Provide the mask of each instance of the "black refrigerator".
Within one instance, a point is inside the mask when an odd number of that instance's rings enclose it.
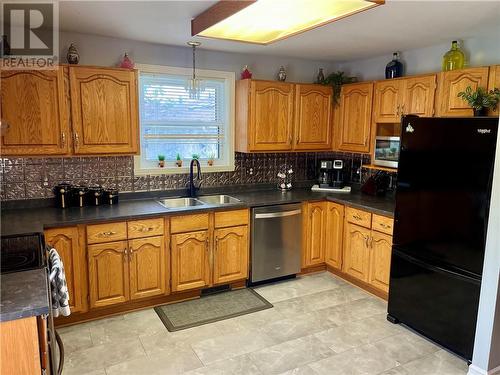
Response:
[[[388,320],[406,325],[467,360],[471,361],[473,349],[485,247],[498,124],[498,118],[477,117],[473,118],[422,118],[407,116],[402,119],[401,149],[398,170],[395,219],[388,307]]]

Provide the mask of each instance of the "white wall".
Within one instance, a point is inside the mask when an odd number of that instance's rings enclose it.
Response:
[[[500,21],[498,26],[492,28],[483,34],[487,34],[487,37],[472,37],[462,40],[461,45],[466,54],[470,66],[482,66],[500,64]],[[405,51],[401,51],[401,59],[405,67],[405,75],[411,75],[441,71],[441,60],[444,53],[450,49],[451,41],[450,43],[438,44],[433,46]],[[385,78],[385,67],[392,58],[391,54],[379,56],[361,60],[349,61],[337,63],[336,67],[340,70],[346,71],[350,75],[356,76],[361,80],[373,80]],[[393,49],[398,52],[398,47],[396,44]]]
[[[86,34],[60,32],[60,54],[62,62],[66,62],[66,54],[68,46],[71,42],[75,43],[80,54],[80,64],[87,65],[115,66],[120,62],[124,52],[128,52],[130,56],[136,63],[162,65],[181,67],[192,67],[192,50],[188,47],[169,46]],[[207,69],[236,72],[239,80],[239,74],[245,65],[248,65],[253,74],[253,78],[274,80],[281,65],[285,66],[287,73],[287,81],[304,82],[313,82],[320,67],[325,68],[325,73],[332,69],[334,65],[330,62],[291,58],[221,52],[204,50],[200,47],[196,54],[197,67],[201,69]]]

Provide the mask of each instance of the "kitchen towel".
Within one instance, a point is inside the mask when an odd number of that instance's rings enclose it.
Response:
[[[59,315],[66,316],[70,316],[69,297],[63,263],[56,249],[52,248],[49,251],[49,270],[50,268],[49,280],[51,285],[52,311],[53,317],[58,317]]]

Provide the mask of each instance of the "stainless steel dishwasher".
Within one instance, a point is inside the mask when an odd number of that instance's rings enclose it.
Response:
[[[285,204],[280,205],[252,208],[251,246],[251,283],[292,275],[299,273],[301,269],[302,223],[302,213],[301,204]]]

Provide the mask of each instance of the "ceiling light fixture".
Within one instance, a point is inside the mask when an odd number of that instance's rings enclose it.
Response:
[[[384,4],[384,0],[257,0],[245,1],[224,0],[217,3],[196,17],[191,22],[192,35],[245,42],[265,45],[303,32],[374,7]]]
[[[200,94],[202,90],[202,83],[200,79],[196,78],[196,71],[195,56],[196,48],[202,44],[199,42],[194,41],[190,41],[186,43],[192,48],[192,66],[193,64],[192,78],[188,80],[186,87],[186,91],[188,91],[190,99],[200,99]]]

